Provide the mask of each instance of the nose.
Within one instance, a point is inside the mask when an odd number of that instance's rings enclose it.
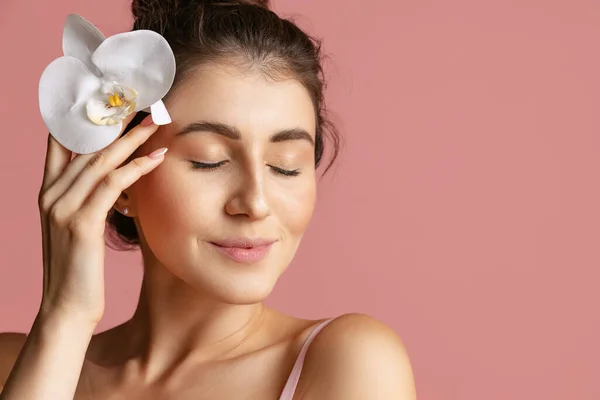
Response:
[[[259,220],[267,217],[271,211],[265,195],[265,187],[263,178],[261,173],[254,171],[251,174],[248,170],[247,173],[238,175],[238,183],[234,192],[225,205],[225,209],[228,214],[234,216],[239,215],[243,215],[252,220]]]

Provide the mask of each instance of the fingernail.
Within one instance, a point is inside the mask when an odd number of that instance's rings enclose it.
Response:
[[[145,126],[149,126],[153,124],[152,115],[150,114],[144,118],[140,124],[140,125]]]
[[[149,158],[158,159],[162,157],[167,151],[168,149],[165,147],[156,150],[148,155]]]

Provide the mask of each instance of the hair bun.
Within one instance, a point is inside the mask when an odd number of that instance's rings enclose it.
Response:
[[[225,5],[246,4],[253,5],[268,9],[270,8],[270,0],[132,0],[132,14],[136,20],[142,20],[148,18],[155,18],[167,15],[174,15],[178,11],[185,8],[207,5]]]
[[[179,5],[179,1],[173,0],[133,0],[131,7],[134,20],[134,29],[147,29],[156,31],[159,33],[163,34],[166,28],[165,23],[169,18],[165,18],[176,13]]]
[[[269,9],[270,7],[270,1],[268,0],[249,0],[245,1],[241,1],[246,3],[256,5],[265,8]]]
[[[186,15],[196,12],[205,6],[216,5],[230,6],[244,4],[257,6],[266,9],[270,9],[270,0],[133,0],[131,7],[134,20],[134,29],[146,29],[153,30],[161,34],[165,35],[171,27],[171,25],[181,25],[180,19],[187,20]]]

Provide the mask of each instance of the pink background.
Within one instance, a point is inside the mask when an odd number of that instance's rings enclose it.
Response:
[[[338,166],[321,181],[317,213],[295,261],[267,303],[305,318],[319,318],[349,312],[365,312],[388,323],[402,336],[413,362],[419,399],[495,400],[500,399],[600,399],[598,379],[600,352],[599,274],[600,256],[600,46],[600,3],[591,0],[447,1],[371,0],[367,1],[275,0],[275,10],[285,16],[295,16],[302,27],[324,39],[325,50],[330,54],[328,100],[347,142]],[[39,304],[42,277],[40,235],[36,197],[42,174],[46,133],[37,106],[37,81],[46,64],[60,55],[62,24],[67,13],[78,13],[93,21],[107,36],[130,28],[129,2],[124,0],[89,0],[31,1],[3,0],[0,4],[0,115],[2,123],[0,249],[0,330],[28,331]],[[139,254],[109,254],[107,269],[107,313],[99,329],[103,330],[128,318],[135,306],[140,280]]]

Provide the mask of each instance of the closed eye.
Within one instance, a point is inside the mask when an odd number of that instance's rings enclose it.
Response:
[[[227,160],[225,160],[215,163],[206,163],[194,161],[191,161],[192,165],[194,169],[211,170],[216,169],[222,166],[227,163]],[[286,176],[297,176],[301,173],[299,169],[290,170],[277,167],[276,166],[268,165],[273,171],[279,174]]]
[[[228,161],[224,160],[216,163],[204,163],[195,161],[191,161],[192,165],[194,169],[203,169],[208,170],[215,169],[223,165]]]
[[[300,174],[300,172],[298,169],[292,170],[283,169],[281,168],[269,165],[270,168],[277,173],[286,176],[296,176]]]

